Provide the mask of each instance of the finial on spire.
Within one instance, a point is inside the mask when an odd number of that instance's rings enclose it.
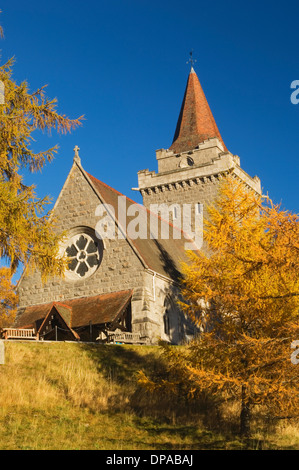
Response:
[[[75,154],[74,155],[74,161],[78,162],[76,163],[81,163],[81,160],[79,156],[79,152],[80,148],[76,145],[73,150],[74,150]]]
[[[186,61],[187,65],[189,62],[191,65],[191,72],[194,71],[193,66],[196,61],[197,63],[197,60],[193,58],[193,49],[192,49],[189,54],[190,56],[187,62]]]

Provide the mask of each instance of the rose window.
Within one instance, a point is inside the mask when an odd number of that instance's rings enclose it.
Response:
[[[71,240],[70,240],[66,249],[66,253],[69,259],[68,266],[68,276],[74,279],[79,278],[79,279],[88,277],[95,272],[100,263],[99,249],[98,244],[90,235],[84,233],[73,236]]]

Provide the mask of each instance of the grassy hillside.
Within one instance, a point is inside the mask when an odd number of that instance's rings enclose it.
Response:
[[[299,430],[293,425],[282,424],[275,435],[272,429],[262,433],[257,429],[256,434],[250,442],[240,442],[236,434],[236,413],[232,406],[221,418],[210,410],[206,413],[193,406],[175,403],[167,397],[163,400],[147,396],[137,386],[135,373],[140,369],[150,372],[160,367],[159,348],[150,346],[92,345],[77,343],[55,343],[5,342],[5,364],[0,366],[1,387],[0,392],[0,450],[24,449],[91,450],[176,450],[261,448],[299,449]]]

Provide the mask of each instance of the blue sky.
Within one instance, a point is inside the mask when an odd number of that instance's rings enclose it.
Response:
[[[78,144],[83,167],[98,178],[139,202],[141,197],[130,189],[137,186],[137,172],[142,169],[157,170],[155,149],[168,148],[171,144],[190,66],[186,64],[191,48],[197,61],[195,67],[222,136],[229,150],[240,157],[242,168],[252,176],[257,175],[261,178],[263,188],[275,202],[282,202],[283,207],[299,213],[298,193],[299,157],[299,106],[291,103],[291,82],[299,78],[298,46],[299,42],[299,3],[294,1],[275,2],[266,0],[243,3],[233,0],[207,2],[198,0],[111,0],[85,1],[71,0],[44,2],[36,1],[2,0],[0,4],[5,37],[0,44],[2,54],[1,63],[15,55],[14,78],[18,83],[26,79],[32,91],[48,83],[47,93],[50,98],[58,97],[58,112],[74,118],[85,114],[83,126],[67,136],[35,134],[34,149],[44,149],[58,143],[60,148],[54,162],[46,166],[41,174],[25,175],[26,183],[36,183],[38,196],[51,195],[55,202],[72,165],[74,146]]]

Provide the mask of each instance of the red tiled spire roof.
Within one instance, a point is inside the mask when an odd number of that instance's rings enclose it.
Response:
[[[174,153],[179,153],[185,151],[194,149],[198,144],[209,138],[217,137],[223,145],[225,151],[227,150],[219,131],[208,103],[196,73],[192,66],[188,79],[184,97],[175,133],[172,144],[170,148]]]

